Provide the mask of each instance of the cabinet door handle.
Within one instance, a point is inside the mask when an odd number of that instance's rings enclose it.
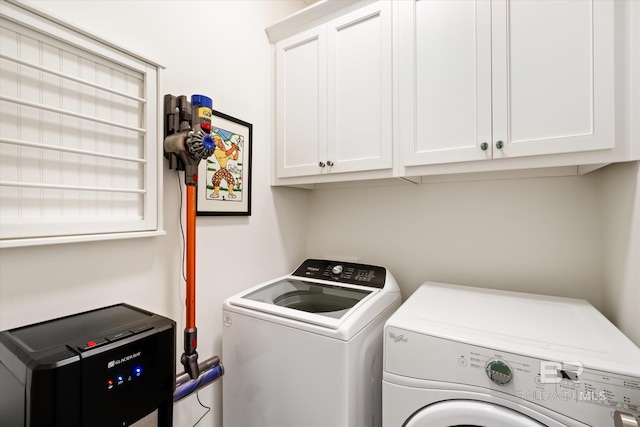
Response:
[[[500,149],[503,148],[503,141],[497,141],[496,144],[496,148]]]
[[[318,165],[320,168],[324,168],[325,167],[325,163],[321,161],[318,163]]]
[[[483,142],[480,146],[481,150],[485,151],[487,150],[489,145],[487,144],[489,143]]]
[[[327,160],[327,166],[331,167],[335,164],[333,162],[329,160],[328,162]]]

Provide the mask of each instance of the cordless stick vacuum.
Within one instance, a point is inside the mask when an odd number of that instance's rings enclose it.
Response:
[[[222,375],[223,371],[217,356],[198,364],[197,342],[197,331],[195,319],[195,268],[196,236],[195,231],[196,209],[196,193],[198,178],[198,168],[200,161],[212,155],[214,150],[214,141],[211,135],[212,98],[201,95],[192,95],[190,103],[185,96],[175,96],[168,94],[164,98],[165,125],[164,154],[169,161],[169,169],[185,170],[184,176],[186,189],[186,322],[184,332],[184,351],[180,360],[186,372],[177,376],[174,397],[175,402]]]

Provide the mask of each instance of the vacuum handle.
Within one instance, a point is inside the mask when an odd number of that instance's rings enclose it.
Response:
[[[184,330],[184,352],[181,358],[181,363],[184,367],[186,373],[193,379],[198,378],[200,371],[198,364],[198,354],[196,350],[197,346],[197,328],[188,328]]]

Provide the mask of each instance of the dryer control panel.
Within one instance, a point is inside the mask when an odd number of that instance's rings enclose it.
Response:
[[[386,269],[383,267],[354,263],[315,259],[306,259],[291,275],[321,280],[326,280],[383,289],[386,281]]]
[[[439,388],[447,388],[445,384],[465,385],[468,391],[487,392],[524,405],[541,406],[589,425],[612,426],[616,411],[637,419],[640,417],[640,377],[618,374],[594,369],[577,361],[548,360],[482,347],[424,334],[387,325],[385,329],[384,354],[385,361],[384,372],[407,378],[439,382]]]

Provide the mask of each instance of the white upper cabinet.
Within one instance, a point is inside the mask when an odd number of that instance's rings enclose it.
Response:
[[[614,29],[613,2],[596,0],[514,1],[509,2],[502,0],[492,2],[492,57],[494,157],[523,156],[614,148]],[[496,141],[503,141],[503,148],[496,150]]]
[[[404,165],[409,166],[589,151],[613,148],[615,143],[614,114],[613,1],[597,1],[481,0],[477,1],[414,0],[398,2],[399,18],[399,142],[402,146]]]
[[[328,89],[329,93],[328,114],[328,143],[327,164],[333,163],[330,172],[346,172],[387,168],[392,168],[392,40],[390,2],[382,1],[358,10],[328,23]]]
[[[276,43],[276,178],[309,176],[324,176],[338,173],[392,169],[392,48],[391,3],[384,1],[369,4],[305,31],[286,38]],[[307,182],[321,182],[313,178]]]
[[[491,8],[489,2],[457,1],[408,1],[399,3],[401,24],[400,59],[400,142],[405,149],[405,165],[477,160],[490,158],[490,148],[483,151],[480,147],[483,142],[491,143]]]
[[[430,175],[533,170],[541,174],[582,174],[613,162],[640,160],[640,10],[640,1],[588,0],[327,0],[319,2],[266,29],[273,47],[275,86],[272,176],[274,185],[297,185],[391,178],[417,182]]]
[[[327,98],[326,35],[325,28],[315,28],[279,42],[276,46],[277,63],[276,86],[276,115],[277,119],[276,130],[278,143],[276,153],[278,177],[284,177],[318,174],[321,150],[326,161],[327,125]]]

